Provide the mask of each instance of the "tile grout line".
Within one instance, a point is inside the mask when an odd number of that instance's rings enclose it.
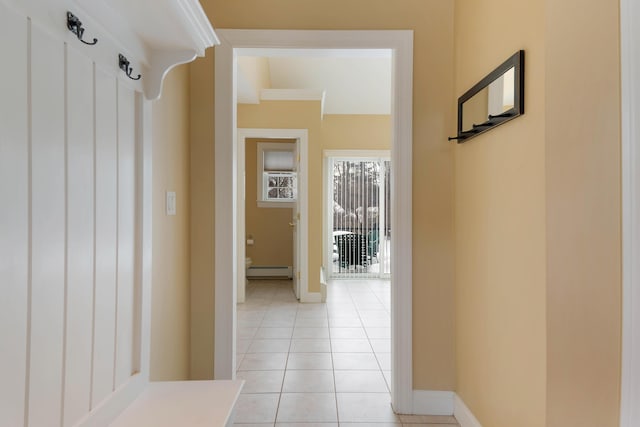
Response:
[[[325,309],[327,316],[327,324],[329,339],[329,346],[331,358],[331,369],[333,381],[333,392],[335,407],[336,418],[336,422],[339,427],[340,420],[340,416],[338,407],[337,392],[337,388],[335,362],[334,356],[332,339],[331,332],[331,323],[329,317],[329,313],[328,308],[325,302]]]
[[[273,425],[277,425],[280,406],[286,378],[286,374],[290,371],[290,361],[296,329],[301,328],[319,329],[326,328],[328,337],[330,358],[331,362],[331,370],[333,381],[333,390],[336,418],[337,422],[340,422],[337,397],[335,357],[336,353],[334,352],[333,343],[334,336],[331,330],[332,322],[330,321],[329,310],[330,304],[323,304],[324,312],[327,320],[324,326],[302,326],[298,326],[298,320],[305,319],[316,319],[314,315],[299,317],[302,312],[300,303],[297,303],[292,327],[288,337],[289,341],[289,346],[285,363],[284,369],[276,410],[276,416]],[[263,311],[259,308],[266,308],[262,315],[259,323],[251,338],[250,343],[260,339],[267,341],[279,339],[285,337],[277,333],[273,337],[265,338],[261,338],[257,335],[260,331],[270,327],[264,325],[270,312],[274,312],[279,309],[274,305],[279,294],[276,290],[272,290],[268,295],[261,294],[260,298],[268,300],[265,305],[258,305],[256,311]],[[369,350],[376,360],[377,368],[375,371],[380,373],[384,377],[384,372],[372,345],[370,335],[367,330],[362,316],[356,304],[355,298],[351,288],[347,288],[347,293],[348,297],[351,301],[350,305],[356,310],[360,329],[361,327],[369,345]],[[371,285],[367,285],[367,295],[375,294],[371,288]],[[388,391],[388,385],[385,377],[385,384]],[[306,394],[301,391],[295,394]],[[345,329],[352,326],[344,326]],[[300,339],[307,338],[312,339],[304,336]],[[380,301],[377,295],[374,296]],[[312,320],[309,324],[313,324]],[[318,317],[324,319],[325,317]]]
[[[278,401],[276,405],[276,411],[274,421],[274,427],[278,420],[278,416],[282,399],[282,395],[284,390],[284,383],[286,376],[289,359],[289,356],[292,344],[292,338],[291,336],[289,344],[289,350],[286,357],[283,375],[280,388],[280,392],[278,395]],[[293,337],[293,327],[292,329],[292,335]],[[297,314],[297,307],[296,309],[296,316]]]

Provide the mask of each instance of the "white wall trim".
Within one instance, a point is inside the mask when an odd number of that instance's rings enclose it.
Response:
[[[238,186],[236,168],[237,151],[236,134],[237,123],[236,106],[237,95],[235,82],[237,71],[237,63],[233,46],[225,41],[215,48],[215,148],[215,255],[214,259],[215,271],[214,359],[214,379],[234,379],[236,363],[235,358],[236,341],[235,341],[237,290],[237,233],[236,229],[237,197]]]
[[[320,113],[321,119],[324,115],[326,92],[325,90],[317,89],[262,89],[260,95],[261,101],[320,101],[321,105],[321,109]]]
[[[413,32],[409,30],[357,31],[241,30],[218,30],[222,45],[215,48],[215,213],[216,217],[215,242],[215,266],[233,265],[234,272],[227,268],[216,268],[215,275],[215,378],[233,378],[235,363],[235,344],[233,334],[235,319],[229,312],[235,304],[235,267],[233,258],[236,253],[234,227],[227,227],[234,222],[236,184],[233,165],[235,159],[236,117],[236,54],[243,54],[243,49],[388,49],[392,51],[392,91],[392,159],[394,166],[392,173],[392,226],[396,243],[392,245],[392,313],[391,317],[392,337],[392,405],[398,413],[413,413],[412,362],[412,176]]]
[[[392,405],[397,412],[413,413],[411,394],[413,389],[412,326],[412,222],[412,176],[413,112],[412,108],[413,98],[413,32],[405,31],[396,43],[393,53],[392,68],[392,132],[391,217],[391,222],[395,235],[391,245],[392,310],[391,315],[392,341]]]
[[[333,259],[329,259],[329,253],[328,248],[333,246],[333,238],[329,230],[329,222],[333,212],[333,206],[330,206],[327,202],[329,198],[329,188],[332,188],[332,180],[329,171],[329,165],[330,161],[329,157],[325,154],[327,150],[323,150],[322,169],[322,224],[322,265],[320,275],[322,285],[326,291],[327,277],[327,272],[330,271],[329,266],[333,263]]]
[[[323,156],[326,158],[330,157],[341,158],[351,158],[366,159],[370,158],[375,159],[390,159],[391,155],[390,150],[323,150]]]
[[[454,392],[448,391],[413,390],[413,414],[418,415],[447,416],[453,415],[454,411]]]
[[[248,277],[282,277],[291,278],[293,275],[293,266],[255,266],[251,265],[247,270],[246,275]],[[240,290],[242,286],[239,286],[238,289],[238,294],[240,294]],[[240,285],[240,277],[239,279],[239,285]]]
[[[640,6],[636,0],[620,0],[621,18],[621,56],[622,168],[622,213],[623,267],[622,271],[623,281],[623,303],[621,399],[621,427],[632,427],[640,425],[640,343],[640,223],[639,219],[640,211],[640,152],[637,145],[640,138],[638,127],[640,120],[640,87],[637,83],[637,77],[640,73],[640,55],[638,51],[640,40]]]
[[[454,397],[454,415],[461,427],[483,427],[466,405],[459,395],[455,394]]]

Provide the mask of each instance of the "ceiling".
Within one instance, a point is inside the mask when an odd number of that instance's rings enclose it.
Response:
[[[255,104],[263,100],[321,100],[324,114],[391,114],[391,52],[387,50],[329,50],[251,49],[240,53],[238,59],[238,102]]]

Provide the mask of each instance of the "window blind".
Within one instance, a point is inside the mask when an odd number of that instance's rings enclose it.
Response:
[[[294,171],[294,155],[293,151],[273,150],[265,150],[263,153],[263,171]]]

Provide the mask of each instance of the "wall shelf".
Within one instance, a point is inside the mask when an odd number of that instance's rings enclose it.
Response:
[[[65,40],[72,47],[80,49],[102,67],[117,74],[119,67],[119,53],[123,54],[131,61],[131,66],[140,72],[143,76],[139,83],[128,82],[141,92],[151,101],[160,97],[163,79],[169,70],[177,65],[193,61],[197,56],[204,56],[206,48],[219,44],[219,40],[198,0],[107,0],[0,0],[12,8],[20,10],[35,19],[36,24],[45,27],[48,32]],[[96,46],[84,46],[67,28],[67,15],[69,11],[79,18],[92,36],[101,40]],[[124,79],[130,80],[123,72]]]

